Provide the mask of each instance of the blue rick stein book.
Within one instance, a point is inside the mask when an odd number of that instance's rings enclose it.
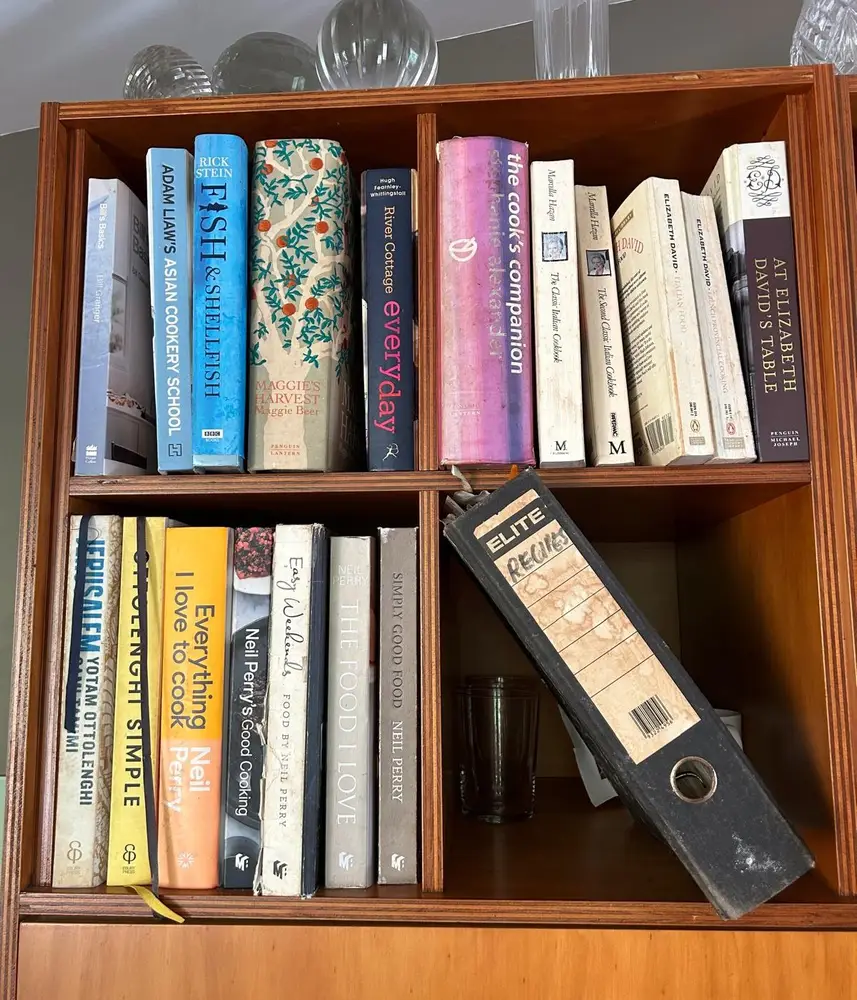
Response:
[[[155,471],[154,395],[152,367],[152,320],[149,287],[149,260],[146,213],[142,203],[121,180],[93,178],[89,180],[83,294],[75,465],[75,475],[126,476]]]
[[[247,356],[248,348],[247,313],[248,280],[247,263],[247,236],[248,148],[240,137],[222,134],[204,134],[196,137],[194,163],[193,285],[193,464],[195,471],[239,472],[244,470]]]
[[[147,186],[150,251],[150,278],[154,332],[154,366],[158,472],[163,473],[191,472],[193,468],[192,417],[191,401],[192,353],[191,228],[193,217],[193,158],[187,150],[152,148],[147,153]]]

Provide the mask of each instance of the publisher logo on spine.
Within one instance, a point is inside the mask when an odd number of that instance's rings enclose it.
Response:
[[[779,165],[774,157],[769,155],[763,155],[754,158],[749,162],[745,179],[745,185],[752,201],[757,208],[767,208],[776,204],[783,194],[783,175]]]
[[[350,870],[353,868],[355,859],[353,854],[343,851],[338,854],[338,863],[340,868],[344,870]]]
[[[221,440],[223,437],[223,430],[219,428],[213,429],[202,429],[201,433],[203,440]]]
[[[457,239],[452,241],[448,245],[449,253],[452,259],[460,263],[465,263],[471,260],[475,255],[478,248],[478,244],[475,237]]]

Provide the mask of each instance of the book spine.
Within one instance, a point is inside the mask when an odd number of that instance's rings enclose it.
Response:
[[[104,475],[107,437],[107,396],[113,276],[118,204],[117,181],[91,178],[88,187],[86,245],[84,267],[83,294],[75,465],[75,475]]]
[[[154,360],[158,469],[160,473],[191,472],[193,467],[192,414],[191,410],[192,330],[191,235],[193,214],[193,157],[185,149],[150,149],[147,155],[147,176],[150,254],[150,281],[154,327]]]
[[[677,181],[655,178],[652,182],[653,206],[658,227],[659,243],[657,249],[665,294],[664,315],[668,324],[675,415],[677,420],[676,437],[680,451],[676,464],[702,464],[714,457],[714,438],[690,262],[680,187]]]
[[[56,888],[84,888],[104,883],[107,870],[113,735],[113,719],[121,555],[121,518],[113,515],[94,515],[84,519],[75,514],[70,520],[70,532],[65,622],[62,718],[58,761],[52,885]]]
[[[682,194],[694,289],[712,417],[715,445],[714,463],[739,462],[753,462],[756,456],[749,411],[713,204],[710,197]]]
[[[228,623],[230,616],[232,529],[215,527],[169,528],[166,535],[163,664],[159,806],[159,870],[163,887],[205,889],[218,886],[218,871],[224,691]]]
[[[379,762],[378,847],[378,880],[380,884],[413,884],[417,883],[418,759],[418,684],[417,529],[413,528],[380,529],[380,633],[378,758]]]
[[[322,139],[270,139],[257,143],[254,150],[250,272],[251,277],[249,386],[249,467],[252,471],[275,470],[335,471],[352,467],[359,450],[359,417],[355,410],[355,380],[358,376],[353,322],[352,185],[346,156],[339,143]]]
[[[373,620],[373,557],[374,539],[367,537],[335,537],[331,539],[330,574],[325,865],[325,886],[332,888],[364,888],[374,883],[376,765],[377,752]]]
[[[634,453],[616,276],[616,269],[606,188],[577,186],[575,190],[577,217],[578,261],[582,324],[585,421],[589,461],[593,465],[634,465]]]
[[[143,656],[138,565],[137,517],[122,518],[122,546],[114,720],[114,734],[107,885],[146,885],[152,878],[148,847],[148,822],[156,823],[156,818],[147,816],[144,783],[144,725],[149,727],[153,774],[157,777],[160,711],[164,553],[167,521],[163,518],[145,518],[146,593],[142,597],[146,604],[146,649],[149,719],[143,717],[141,660]]]
[[[572,467],[586,465],[584,441],[576,211],[574,192],[574,161],[564,160],[531,163],[533,251],[534,336],[536,364],[536,421],[538,433],[539,467]]]
[[[369,471],[405,471],[414,469],[414,432],[415,406],[414,361],[414,242],[416,209],[414,172],[409,169],[368,170],[362,175],[363,253],[363,290],[367,455]]]
[[[809,460],[809,450],[801,335],[786,148],[783,142],[761,142],[727,148],[702,193],[713,197],[724,251],[725,264],[760,462]]]
[[[249,889],[253,887],[261,846],[261,806],[264,742],[262,736],[267,688],[272,580],[273,529],[264,527],[237,528],[234,533],[231,623],[231,648],[225,755],[221,852],[221,884],[223,888]]]
[[[313,555],[321,527],[312,525],[278,525],[275,532],[269,675],[265,730],[266,742],[265,773],[262,819],[262,854],[256,884],[263,895],[297,896],[303,894],[304,812],[308,766],[318,767],[319,761],[310,761],[307,753],[310,676],[317,673],[318,652],[311,641],[316,617],[325,610],[314,600]]]
[[[248,153],[243,139],[232,135],[203,134],[196,137],[194,165],[193,280],[193,466],[200,471],[242,471],[244,466],[247,362],[247,222]]]
[[[527,145],[494,137],[451,138],[438,144],[439,245],[440,329],[439,357],[440,461],[442,465],[534,463],[530,297],[530,249]]]

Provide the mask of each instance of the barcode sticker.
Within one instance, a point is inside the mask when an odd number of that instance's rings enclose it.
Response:
[[[664,704],[660,697],[654,695],[630,711],[631,717],[644,737],[648,739],[669,726],[673,721],[673,717],[669,710]]]
[[[674,432],[672,415],[668,413],[647,423],[644,427],[649,446],[654,455],[674,442]]]

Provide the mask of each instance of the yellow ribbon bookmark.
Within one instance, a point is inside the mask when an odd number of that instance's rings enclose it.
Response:
[[[181,924],[185,922],[185,918],[176,913],[158,898],[148,887],[135,885],[131,887],[155,914],[177,923]]]

